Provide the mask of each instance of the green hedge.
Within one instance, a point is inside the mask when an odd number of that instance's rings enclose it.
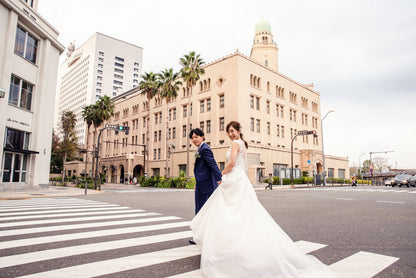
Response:
[[[169,188],[179,188],[194,189],[196,183],[195,178],[190,178],[189,181],[184,177],[179,176],[181,177],[166,178],[158,176],[151,177],[149,178],[142,176],[140,176],[138,181],[141,187],[148,187]]]

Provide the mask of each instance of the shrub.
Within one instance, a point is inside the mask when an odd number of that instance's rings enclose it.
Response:
[[[194,177],[192,177],[192,179],[191,177],[187,183],[186,182],[186,187],[184,188],[189,189],[194,189],[196,184],[196,181]]]

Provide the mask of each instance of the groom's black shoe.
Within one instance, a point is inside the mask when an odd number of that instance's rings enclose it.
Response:
[[[193,240],[189,240],[189,244],[193,245],[197,245],[196,244]]]

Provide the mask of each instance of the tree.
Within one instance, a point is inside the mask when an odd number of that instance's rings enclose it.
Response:
[[[96,121],[96,112],[95,105],[89,105],[84,107],[82,112],[82,116],[87,125],[87,136],[86,141],[85,148],[87,152],[85,154],[85,177],[87,177],[88,173],[87,174],[88,156],[89,138],[90,132],[90,128],[92,124]]]
[[[61,143],[59,138],[56,134],[54,130],[53,131],[52,137],[51,154],[50,169],[50,173],[60,173],[62,170],[62,152],[60,147]]]
[[[146,147],[147,153],[149,150],[149,140],[150,110],[150,105],[151,99],[155,97],[159,92],[158,88],[159,84],[157,81],[157,76],[152,71],[141,76],[142,80],[140,81],[139,86],[138,85],[141,94],[146,96],[147,97],[147,101],[148,117],[143,121],[146,121],[147,130],[146,131]],[[149,170],[149,155],[146,156],[147,160],[146,167],[147,165],[147,171],[145,170],[148,174]]]
[[[65,169],[65,163],[68,157],[76,156],[75,153],[77,149],[77,139],[75,131],[76,121],[76,115],[72,111],[68,110],[63,112],[61,116],[61,127],[63,134],[63,139],[61,144],[62,154],[62,163],[63,167],[62,176],[62,180],[64,183],[65,174],[66,170]]]
[[[93,122],[95,129],[95,136],[97,133],[97,128],[101,126],[103,122],[108,120],[112,116],[114,115],[114,109],[115,105],[107,95],[103,95],[105,96],[100,97],[94,106],[95,117],[93,118]],[[97,189],[98,171],[98,160],[96,160],[97,162],[95,166],[95,171],[96,175],[95,180],[95,189]],[[98,145],[98,140],[97,142],[97,147]],[[94,137],[94,141],[95,143],[95,139]]]
[[[362,165],[361,169],[361,173],[369,173],[370,160],[365,160]]]
[[[386,170],[390,167],[390,164],[388,163],[388,159],[384,157],[374,157],[372,160],[373,168],[374,166],[374,171],[381,172],[385,171]]]
[[[166,112],[166,172],[165,177],[167,177],[168,163],[168,152],[169,146],[168,139],[169,141],[168,134],[168,113],[169,109],[168,105],[171,100],[176,98],[178,94],[179,85],[182,85],[182,82],[178,80],[181,74],[173,72],[172,68],[169,69],[165,69],[162,72],[157,74],[157,79],[159,91],[162,98],[166,100],[167,107]]]
[[[195,86],[201,75],[205,74],[205,70],[201,67],[205,63],[201,57],[192,50],[189,54],[185,54],[179,61],[181,66],[180,74],[183,80],[186,84],[186,90],[190,89],[190,94],[188,100],[188,111],[189,109],[188,118],[188,131],[190,131],[191,102],[192,90],[193,86]],[[190,140],[188,136],[186,147],[187,151],[187,162],[186,175],[189,180],[189,155],[190,149],[189,151]]]

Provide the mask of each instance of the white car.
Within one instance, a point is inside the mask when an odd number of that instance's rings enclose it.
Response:
[[[393,178],[387,178],[384,182],[385,186],[390,186],[391,184],[391,180],[392,182]]]

